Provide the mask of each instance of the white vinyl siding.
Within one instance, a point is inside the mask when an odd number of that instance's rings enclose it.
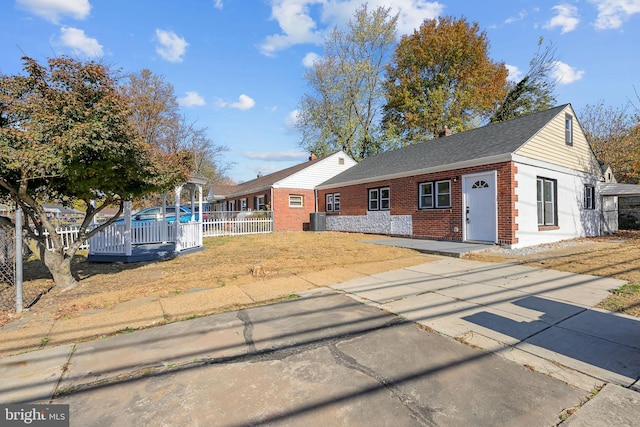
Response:
[[[317,186],[338,174],[348,169],[357,163],[343,152],[338,152],[314,163],[303,169],[288,176],[273,184],[274,188],[284,188],[313,190]]]

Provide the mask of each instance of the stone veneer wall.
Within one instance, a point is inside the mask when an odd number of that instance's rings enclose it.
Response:
[[[328,215],[326,218],[326,226],[328,231],[343,231],[407,236],[412,235],[412,215],[391,215],[389,211],[370,211],[365,215],[343,216],[332,216]]]

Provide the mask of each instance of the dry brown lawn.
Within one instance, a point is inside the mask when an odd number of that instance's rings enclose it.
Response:
[[[381,270],[399,268],[405,265],[400,264],[396,267],[394,261],[412,258],[415,265],[419,263],[418,254],[413,250],[370,244],[361,241],[383,237],[362,234],[291,232],[229,237],[207,238],[204,242],[204,251],[179,257],[168,261],[126,264],[120,263],[90,263],[86,261],[86,253],[81,253],[74,259],[73,268],[80,280],[80,285],[73,290],[62,292],[54,288],[43,294],[29,309],[31,313],[42,312],[54,317],[70,317],[85,310],[110,308],[117,304],[137,299],[154,296],[165,297],[182,293],[195,288],[214,288],[235,285],[241,285],[274,278],[282,278],[350,266],[380,263]],[[36,256],[25,263],[24,274],[25,304],[29,304],[40,293],[52,287],[53,283],[48,272]],[[0,302],[5,301],[4,307],[0,306],[0,327],[3,322],[1,309],[4,308],[4,322],[13,307],[12,288],[0,293]]]
[[[242,285],[274,278],[283,278],[364,265],[371,269],[389,270],[421,262],[417,253],[412,250],[366,243],[362,241],[383,237],[359,234],[323,232],[323,233],[294,232],[230,237],[206,238],[204,251],[167,261],[129,264],[102,264],[86,262],[86,254],[80,254],[74,261],[74,270],[81,281],[77,288],[64,293],[54,288],[44,293],[53,285],[49,275],[38,259],[34,257],[25,263],[25,304],[29,304],[43,292],[42,296],[29,308],[30,312],[68,318],[86,310],[111,308],[120,303],[153,296],[166,297],[179,294],[195,288],[214,288],[235,285]],[[629,285],[613,291],[611,296],[600,304],[601,308],[621,312],[640,317],[640,232],[619,232],[613,236],[583,240],[587,244],[555,249],[551,244],[547,251],[525,256],[504,255],[488,252],[471,255],[472,259],[487,261],[509,261],[559,270],[618,278],[628,281]],[[8,321],[13,308],[12,287],[0,291],[0,326]]]

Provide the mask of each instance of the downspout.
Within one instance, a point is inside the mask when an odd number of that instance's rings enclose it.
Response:
[[[315,213],[318,213],[318,203],[319,205],[318,192],[317,187],[314,187],[315,206]]]
[[[274,190],[272,185],[270,188],[270,201],[271,213],[272,219],[271,217],[272,223],[272,231],[275,231],[275,225],[274,227],[275,221],[275,214],[274,195]]]

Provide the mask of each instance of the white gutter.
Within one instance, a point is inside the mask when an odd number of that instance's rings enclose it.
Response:
[[[512,154],[508,153],[499,155],[450,164],[441,165],[429,168],[401,172],[397,173],[354,180],[347,182],[317,186],[315,190],[320,190],[344,187],[353,185],[364,184],[378,181],[401,178],[419,175],[446,171],[490,164],[504,162],[512,160]]]

